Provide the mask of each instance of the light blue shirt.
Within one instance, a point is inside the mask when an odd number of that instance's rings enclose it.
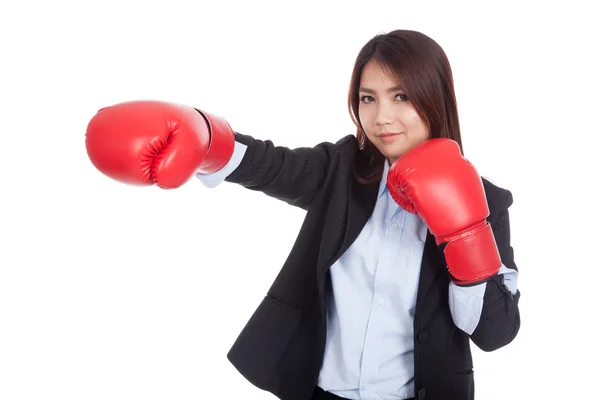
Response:
[[[386,179],[390,166],[386,160],[375,207],[372,215],[355,241],[330,269],[332,288],[326,299],[327,311],[327,338],[323,363],[318,382],[320,388],[345,398],[359,400],[396,400],[414,397],[413,323],[422,256],[428,228],[418,216],[407,212],[396,204],[387,190]],[[449,306],[455,324],[469,335],[475,330],[481,315],[485,290],[487,283],[461,288],[450,281],[449,294]],[[234,154],[228,164],[219,172],[209,175],[195,174],[206,187],[216,187],[239,165],[246,149],[246,145],[236,142]],[[498,274],[504,274],[504,283],[512,293],[516,294],[517,272],[503,266]]]

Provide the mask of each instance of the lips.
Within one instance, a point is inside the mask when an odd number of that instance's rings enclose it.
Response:
[[[388,142],[393,140],[400,136],[402,134],[398,133],[386,132],[387,133],[383,133],[377,137],[381,140],[385,142]]]
[[[396,141],[396,139],[400,137],[402,135],[399,133],[383,133],[378,136],[378,139],[383,143],[392,143]]]
[[[387,137],[401,134],[399,133],[387,132],[385,132],[380,134],[377,136],[382,137]]]

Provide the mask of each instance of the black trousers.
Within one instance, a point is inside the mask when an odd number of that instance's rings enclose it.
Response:
[[[332,393],[324,391],[323,389],[317,386],[315,390],[311,399],[312,400],[348,400],[344,398],[336,395]],[[405,399],[408,400],[414,400],[414,398],[410,398],[412,399]]]

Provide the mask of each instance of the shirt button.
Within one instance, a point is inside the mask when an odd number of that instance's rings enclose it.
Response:
[[[398,228],[398,224],[397,223],[393,223],[390,225],[391,229],[395,229],[394,230]]]
[[[382,298],[381,297],[378,301],[378,303],[380,306],[384,304],[385,300]]]

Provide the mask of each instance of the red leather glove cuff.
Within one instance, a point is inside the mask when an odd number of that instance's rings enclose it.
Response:
[[[216,115],[197,109],[196,109],[202,116],[205,120],[210,132],[210,144],[204,161],[198,170],[199,172],[207,174],[213,173],[218,171],[227,165],[233,154],[235,143],[235,134],[228,122],[224,119]]]
[[[470,285],[482,282],[497,274],[501,266],[501,260],[491,227],[487,221],[481,227],[468,235],[465,235],[455,240],[451,240],[444,248],[444,254],[452,280],[458,285]]]

